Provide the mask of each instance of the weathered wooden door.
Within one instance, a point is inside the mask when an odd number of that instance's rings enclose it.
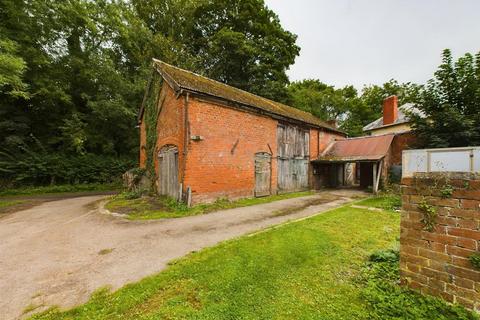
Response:
[[[267,153],[262,152],[255,154],[255,196],[257,197],[271,195],[271,155]]]
[[[303,190],[308,188],[308,174],[309,152],[309,135],[308,131],[291,125],[279,125],[277,128],[277,140],[278,164],[277,172],[278,190],[281,192],[289,192],[299,190]]]
[[[161,149],[159,153],[159,195],[166,195],[176,199],[178,199],[179,195],[178,172],[178,148],[175,146],[166,146]]]

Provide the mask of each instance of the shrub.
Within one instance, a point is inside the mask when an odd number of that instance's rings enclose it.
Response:
[[[377,251],[370,255],[370,256],[369,260],[373,262],[394,262],[399,261],[400,254],[398,249],[389,249],[387,250],[383,250]]]
[[[188,208],[187,204],[178,201],[173,198],[169,197],[168,196],[165,200],[165,204],[168,209],[172,211],[179,211],[184,212],[188,211],[189,208]]]
[[[71,155],[60,153],[38,153],[30,152],[14,156],[4,153],[0,153],[0,188],[16,187],[23,186],[40,186],[62,184],[112,183],[113,182],[119,182],[123,173],[135,165],[135,162],[128,158],[121,158],[110,156],[89,154],[81,155]]]
[[[121,195],[123,199],[130,200],[137,199],[141,197],[143,192],[142,190],[138,190],[134,191],[127,191],[122,193]]]

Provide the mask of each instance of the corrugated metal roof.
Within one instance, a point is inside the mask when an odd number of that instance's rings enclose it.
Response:
[[[322,162],[343,162],[366,161],[374,161],[382,159],[387,153],[394,138],[394,134],[386,134],[388,135],[367,136],[363,137],[338,140],[331,143],[320,157],[313,161]]]
[[[411,112],[420,116],[425,117],[424,113],[420,110],[412,103],[406,103],[398,108],[398,115],[397,120],[393,123],[386,125],[383,124],[383,117],[380,118],[370,123],[363,127],[363,131],[369,131],[389,126],[397,125],[410,122],[410,120],[407,113]]]
[[[178,68],[156,59],[153,59],[156,69],[164,76],[166,75],[177,87],[176,89],[182,89],[220,98],[247,106],[263,110],[271,114],[275,114],[309,124],[314,126],[324,128],[336,132],[343,133],[343,132],[319,119],[310,113],[252,94],[242,90],[188,71]]]

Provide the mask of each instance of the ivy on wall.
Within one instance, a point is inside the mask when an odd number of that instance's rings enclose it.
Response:
[[[154,190],[155,178],[155,161],[157,141],[158,134],[157,133],[157,127],[159,112],[159,99],[161,87],[163,79],[157,72],[153,72],[152,77],[149,82],[148,90],[144,104],[144,117],[143,119],[145,127],[146,137],[146,144],[145,148],[146,152],[146,173],[151,182],[151,189]]]
[[[469,257],[469,259],[471,263],[476,269],[480,270],[480,253],[475,253]]]
[[[440,174],[433,179],[429,179],[429,182],[422,181],[423,179],[414,176],[414,187],[418,195],[421,195],[421,200],[418,204],[418,208],[422,214],[421,221],[426,231],[433,232],[435,228],[438,214],[435,206],[430,204],[429,201],[433,196],[439,196],[443,199],[449,198],[452,196],[454,189],[450,184],[450,179],[448,174]]]
[[[422,200],[418,205],[419,210],[421,211],[423,215],[421,221],[422,222],[424,226],[424,230],[431,232],[433,232],[435,228],[437,215],[437,211],[435,207],[431,205],[430,205],[424,200]]]

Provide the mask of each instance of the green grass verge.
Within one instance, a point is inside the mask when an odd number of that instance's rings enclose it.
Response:
[[[380,195],[363,200],[356,203],[357,205],[361,205],[365,206],[378,208],[386,210],[397,210],[401,208],[401,199],[400,195],[394,194],[380,194]]]
[[[78,192],[101,191],[121,190],[121,185],[117,183],[113,183],[111,184],[87,184],[65,185],[42,186],[40,187],[26,187],[11,189],[0,190],[0,196],[25,196],[43,194],[61,193]]]
[[[5,208],[11,207],[22,203],[25,201],[17,200],[0,200],[0,210],[3,209],[7,209]]]
[[[55,319],[475,319],[472,314],[459,307],[451,307],[436,299],[423,297],[415,293],[401,289],[397,284],[398,272],[390,272],[387,276],[367,263],[367,258],[371,252],[391,247],[399,233],[399,214],[386,211],[381,212],[343,207],[315,217],[221,244],[190,255],[174,262],[163,272],[126,286],[114,293],[109,293],[106,289],[96,292],[87,303],[65,312],[53,310],[34,316],[34,319],[50,320]],[[398,270],[398,263],[392,267]]]
[[[224,209],[242,207],[271,202],[286,199],[311,195],[315,193],[311,191],[300,192],[276,195],[258,198],[249,198],[232,201],[225,199],[219,199],[213,203],[209,204],[201,204],[189,208],[183,204],[176,203],[176,202],[164,197],[143,197],[135,199],[128,199],[128,194],[122,194],[115,196],[106,204],[106,208],[111,211],[119,213],[127,214],[129,219],[136,220],[161,219],[164,218],[175,218],[203,214]]]

